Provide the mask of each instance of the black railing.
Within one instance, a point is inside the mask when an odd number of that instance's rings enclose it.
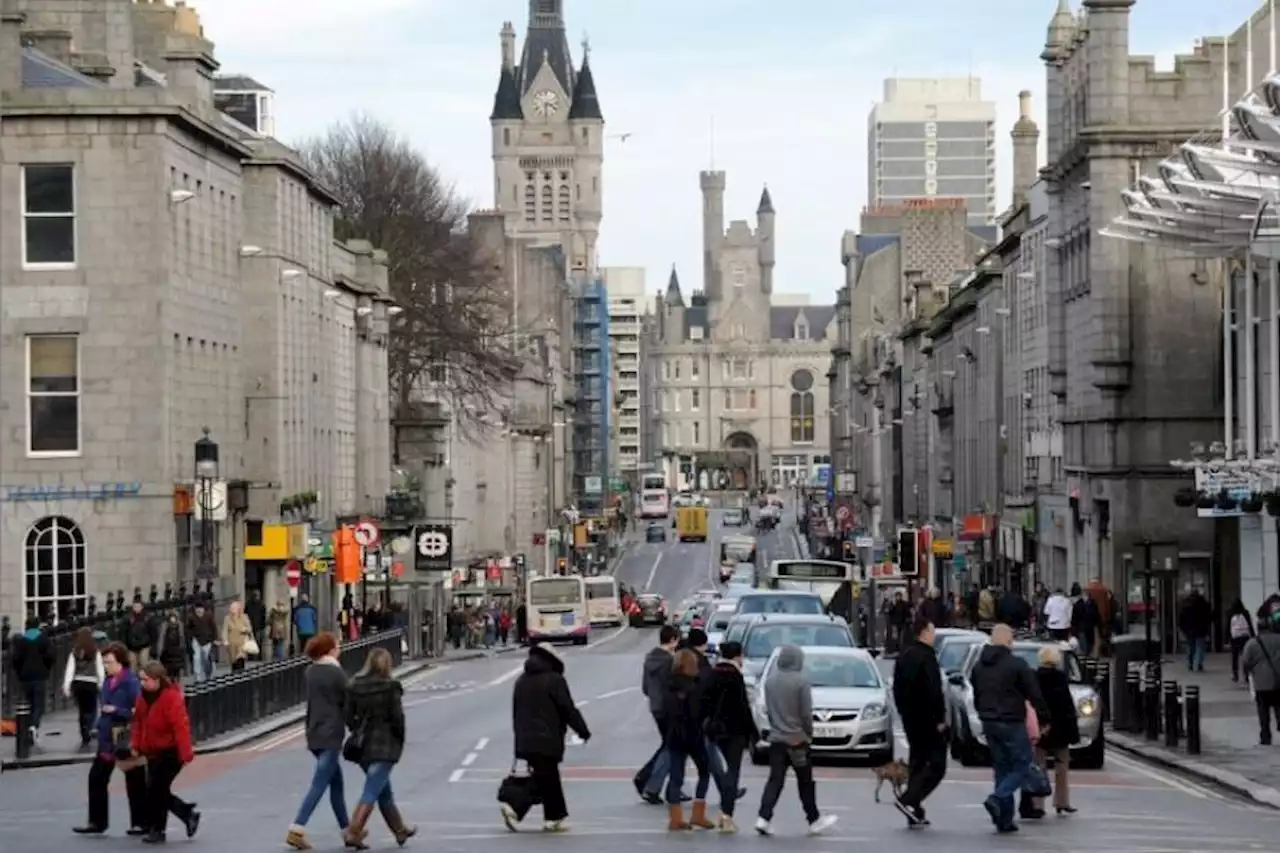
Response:
[[[186,694],[193,739],[197,742],[209,740],[305,703],[305,672],[311,661],[304,657],[295,657],[223,675],[187,688]],[[356,673],[363,665],[370,651],[375,648],[385,648],[391,655],[395,666],[403,661],[403,628],[378,633],[341,645],[339,655],[340,664],[348,676]]]
[[[72,700],[64,696],[61,689],[65,668],[73,647],[75,633],[84,626],[94,632],[101,646],[110,641],[124,641],[133,602],[143,602],[150,618],[158,618],[170,611],[178,610],[185,616],[197,603],[213,607],[216,611],[227,603],[213,599],[211,582],[201,587],[165,585],[163,592],[154,583],[145,597],[141,587],[134,587],[132,598],[127,598],[123,590],[107,594],[104,608],[100,609],[95,595],[89,597],[85,615],[46,625],[42,629],[50,641],[53,654],[53,666],[46,688],[46,712],[54,712],[73,706]],[[12,665],[12,646],[14,634],[21,631],[21,626],[13,626],[7,616],[0,620],[0,677],[3,681],[3,695],[0,701],[0,718],[7,720],[13,719],[15,698],[23,695]]]

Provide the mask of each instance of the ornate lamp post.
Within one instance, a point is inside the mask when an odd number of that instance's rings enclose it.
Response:
[[[194,476],[201,533],[200,549],[196,573],[197,580],[210,580],[218,575],[217,531],[214,517],[220,499],[215,493],[215,485],[219,475],[219,447],[210,437],[210,431],[206,426],[202,430],[203,436],[194,443]]]

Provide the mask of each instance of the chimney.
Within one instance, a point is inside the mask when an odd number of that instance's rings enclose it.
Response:
[[[511,21],[505,21],[500,32],[502,69],[509,71],[514,69],[515,59],[515,43],[516,37],[514,28]]]
[[[1035,182],[1038,172],[1038,155],[1039,129],[1032,117],[1031,93],[1024,89],[1019,95],[1019,109],[1020,115],[1011,132],[1013,151],[1013,202],[1015,206],[1026,202],[1028,188]]]
[[[22,88],[22,26],[26,19],[23,13],[2,13],[0,17],[0,91],[16,91]]]

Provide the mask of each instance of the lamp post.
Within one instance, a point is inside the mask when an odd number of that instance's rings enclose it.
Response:
[[[217,508],[214,490],[219,473],[219,447],[210,437],[210,431],[206,426],[202,431],[202,437],[195,442],[194,453],[194,477],[197,489],[197,505],[201,530],[200,550],[196,573],[197,580],[210,580],[218,575],[217,535],[214,514]]]

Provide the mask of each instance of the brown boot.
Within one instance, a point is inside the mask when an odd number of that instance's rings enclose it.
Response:
[[[285,841],[286,845],[296,850],[303,851],[311,850],[314,848],[306,837],[304,829],[299,828],[290,828],[287,833]]]
[[[669,816],[668,831],[678,831],[689,830],[691,827],[689,823],[685,821],[684,816],[683,808],[681,804],[671,804],[669,807]]]
[[[694,800],[692,804],[692,810],[689,824],[694,828],[705,829],[710,829],[715,828],[716,824],[707,818],[707,805],[705,800]]]
[[[373,812],[373,805],[360,803],[355,807],[349,827],[344,833],[344,843],[347,848],[358,850],[365,850],[369,847],[364,843],[367,836],[366,826]]]
[[[389,808],[383,808],[379,805],[379,810],[388,827],[392,832],[398,845],[402,846],[419,831],[415,825],[407,825],[404,821],[398,807],[394,805]]]

